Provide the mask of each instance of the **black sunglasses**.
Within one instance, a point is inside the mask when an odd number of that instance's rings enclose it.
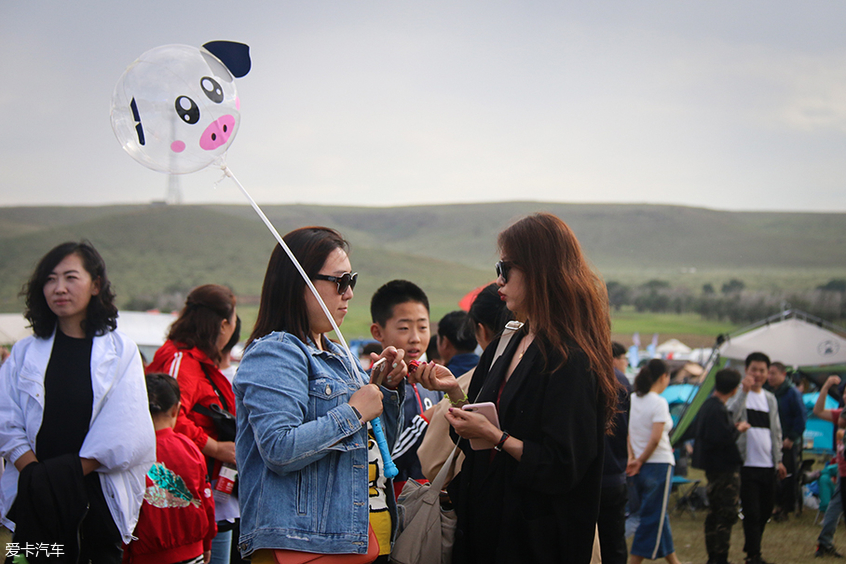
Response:
[[[504,260],[500,260],[495,264],[495,268],[497,277],[502,277],[503,282],[507,284],[508,280],[508,276],[511,268],[515,266],[513,262]]]
[[[358,273],[344,273],[341,277],[319,274],[315,275],[313,279],[324,280],[337,283],[338,294],[343,296],[348,288],[354,290],[357,280]]]

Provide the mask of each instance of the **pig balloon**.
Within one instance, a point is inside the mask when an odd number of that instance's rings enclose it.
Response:
[[[240,124],[240,105],[234,79],[246,75],[250,69],[249,46],[227,41],[213,41],[200,48],[184,45],[166,45],[149,50],[127,68],[117,83],[112,97],[111,122],[115,134],[125,150],[138,162],[157,171],[178,174],[194,172],[206,167],[224,154],[234,139]]]

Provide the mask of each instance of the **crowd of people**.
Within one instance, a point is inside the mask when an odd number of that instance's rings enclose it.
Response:
[[[332,228],[306,226],[283,237],[311,284],[310,289],[289,254],[278,245],[269,258],[256,319],[236,372],[229,356],[241,333],[235,294],[223,285],[205,284],[191,291],[166,340],[146,367],[135,345],[116,329],[117,310],[104,261],[90,243],[63,243],[44,255],[25,287],[26,313],[34,335],[16,343],[0,369],[0,453],[7,464],[0,480],[0,519],[13,532],[15,546],[62,546],[61,554],[29,554],[28,562],[161,563],[344,563],[389,562],[400,524],[399,497],[407,483],[433,481],[458,445],[443,497],[458,517],[452,562],[633,563],[660,558],[677,564],[667,510],[675,460],[668,436],[674,422],[661,393],[670,382],[666,364],[655,358],[642,367],[631,386],[626,376],[626,348],[611,341],[606,286],[587,263],[569,226],[551,214],[536,214],[518,220],[499,234],[495,282],[478,293],[469,310],[448,313],[431,329],[429,301],[423,289],[408,280],[388,280],[370,297],[371,335],[378,344],[364,359],[354,358],[328,335],[344,321],[357,282],[347,241]],[[730,534],[742,500],[747,563],[763,563],[760,540],[775,503],[783,516],[795,505],[794,484],[776,489],[776,478],[795,472],[805,418],[783,378],[784,367],[757,352],[747,359],[745,379],[731,368],[717,372],[714,395],[704,404],[695,426],[694,464],[707,472],[710,509],[704,529],[710,563],[727,563]],[[625,531],[629,496],[637,499],[640,520],[629,552]],[[836,554],[830,538],[820,537],[818,553]],[[824,412],[819,414],[838,422],[841,411]]]

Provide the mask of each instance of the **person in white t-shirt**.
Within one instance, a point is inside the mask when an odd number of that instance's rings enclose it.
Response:
[[[670,379],[666,364],[661,359],[653,359],[640,370],[634,382],[634,394],[631,398],[629,425],[629,459],[626,471],[628,475],[634,477],[634,485],[641,500],[641,517],[632,542],[630,564],[639,564],[645,558],[652,560],[663,557],[671,564],[680,563],[675,554],[667,509],[675,461],[668,433],[674,427],[667,400],[659,395],[666,389]]]
[[[737,442],[744,464],[741,470],[740,498],[743,511],[743,526],[745,539],[744,550],[747,555],[746,564],[767,564],[761,556],[761,541],[766,524],[772,513],[775,496],[776,473],[780,479],[786,478],[786,470],[782,462],[782,437],[777,400],[774,395],[761,387],[767,381],[770,359],[766,354],[754,351],[745,360],[746,371],[741,390],[726,405],[735,422],[743,421],[750,423],[750,428],[740,436]]]

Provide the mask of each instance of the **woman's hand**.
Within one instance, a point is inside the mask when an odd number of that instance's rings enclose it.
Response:
[[[455,430],[460,437],[468,439],[483,439],[494,444],[498,443],[502,436],[502,431],[495,426],[482,414],[451,407],[445,414],[445,418]]]
[[[626,473],[629,477],[637,475],[643,463],[639,459],[633,458],[628,461],[626,469]]]
[[[235,442],[221,442],[209,437],[205,447],[202,449],[202,453],[212,458],[219,460],[224,463],[228,463],[234,465],[236,464],[235,451]]]
[[[397,348],[390,346],[384,349],[381,354],[371,353],[371,363],[375,363],[384,358],[385,362],[379,373],[380,374],[371,373],[371,383],[377,383],[375,378],[384,374],[384,386],[390,389],[396,389],[408,373],[408,368],[404,360],[405,351]]]
[[[382,413],[383,407],[383,400],[382,393],[377,385],[372,383],[362,387],[351,396],[348,403],[358,411],[361,415],[361,422],[364,423],[377,417]]]
[[[454,403],[465,397],[454,375],[445,366],[437,364],[433,362],[421,364],[412,372],[408,376],[410,382],[415,383],[419,383],[428,390],[435,391],[446,392]]]

